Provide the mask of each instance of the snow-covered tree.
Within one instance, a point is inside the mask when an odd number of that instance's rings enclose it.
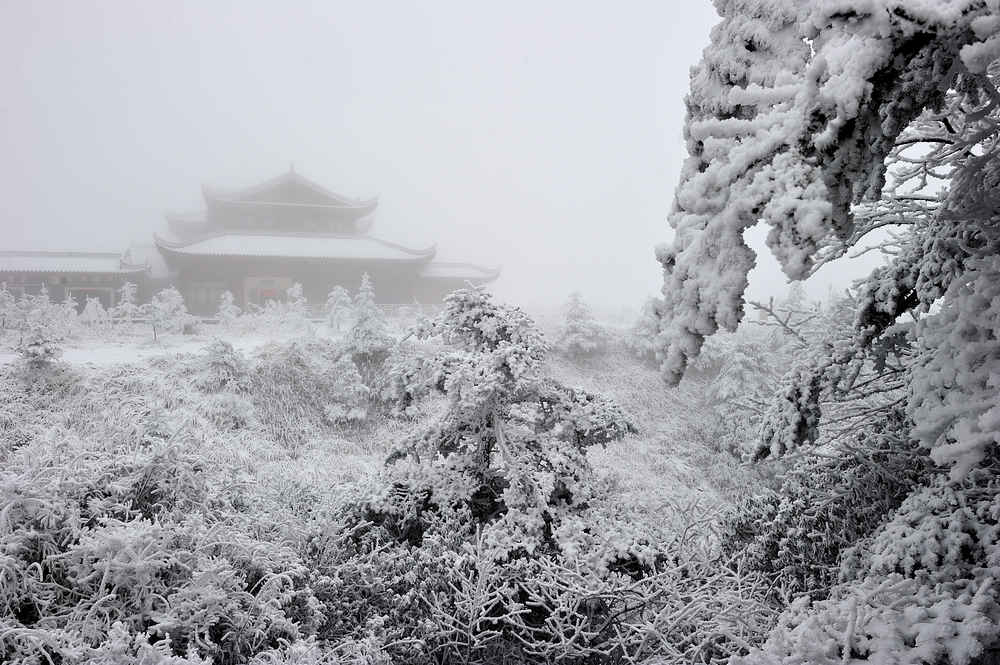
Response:
[[[56,341],[62,340],[69,334],[72,321],[67,318],[64,307],[60,304],[51,301],[47,288],[43,285],[37,294],[24,293],[15,303],[10,313],[11,319],[7,325],[20,330],[20,344],[30,335]]]
[[[385,318],[383,313],[376,303],[374,286],[369,275],[365,273],[362,277],[361,283],[354,299],[353,310],[354,318],[352,326],[348,333],[347,342],[352,353],[359,358],[373,359],[383,355],[388,351],[392,343],[392,339],[388,333]]]
[[[352,302],[349,292],[342,286],[336,284],[330,292],[326,300],[325,307],[328,327],[335,332],[339,332],[344,324],[350,320],[352,308]]]
[[[688,152],[670,221],[676,232],[673,244],[656,250],[664,270],[663,367],[666,377],[676,381],[705,338],[721,327],[733,331],[744,314],[743,296],[754,257],[742,234],[761,219],[772,227],[767,242],[790,278],[801,279],[849,250],[873,230],[893,221],[910,224],[951,206],[945,201],[976,192],[988,196],[988,189],[960,174],[990,177],[989,154],[976,154],[971,148],[991,141],[995,87],[985,71],[997,46],[995,12],[990,2],[925,2],[917,4],[901,1],[803,3],[768,0],[743,0],[719,5],[724,19],[712,30],[712,43],[692,73],[685,134]],[[887,163],[894,151],[918,145],[934,148],[920,160],[922,164],[938,163],[944,171],[916,170],[923,181],[951,173],[952,182],[964,184],[948,196],[890,188],[884,197]]]
[[[606,332],[595,320],[590,309],[579,292],[573,292],[564,306],[564,319],[557,336],[556,346],[565,353],[572,357],[580,357],[589,356],[604,350],[607,346],[608,336]]]
[[[418,338],[438,337],[451,348],[431,358],[417,357],[398,386],[403,404],[437,390],[447,394],[448,411],[427,429],[411,437],[392,454],[386,491],[367,506],[372,517],[396,530],[400,538],[412,540],[446,514],[456,521],[449,527],[476,532],[477,524],[495,556],[502,559],[524,553],[560,551],[571,559],[587,559],[603,549],[605,560],[590,559],[587,565],[606,566],[619,556],[628,557],[629,544],[622,542],[620,551],[585,526],[586,507],[601,493],[586,456],[586,448],[622,437],[633,428],[619,408],[608,400],[582,390],[568,388],[542,376],[540,370],[548,348],[540,331],[521,310],[494,303],[489,294],[480,288],[455,291],[447,296],[444,313],[417,331]]]
[[[155,340],[159,331],[179,333],[184,331],[185,327],[192,325],[193,318],[188,312],[181,293],[175,288],[171,286],[164,289],[155,294],[149,304],[143,306],[146,314],[149,316],[153,329]]]
[[[239,306],[235,304],[235,298],[231,291],[226,290],[221,295],[217,315],[220,325],[227,328],[231,328],[239,318],[241,310]]]
[[[889,0],[810,3],[767,0],[740,0],[717,4],[723,18],[693,75],[685,130],[688,152],[670,221],[676,231],[673,245],[657,250],[665,275],[659,340],[664,376],[676,382],[705,339],[720,328],[734,330],[743,316],[748,273],[755,261],[742,232],[762,220],[772,227],[767,241],[789,278],[800,280],[891,227],[883,244],[889,262],[857,286],[851,319],[829,327],[819,344],[804,339],[763,422],[756,458],[778,457],[793,449],[816,447],[869,459],[858,475],[887,485],[899,480],[873,460],[888,451],[937,466],[897,508],[881,503],[886,514],[869,516],[867,536],[851,527],[818,560],[840,565],[839,583],[822,602],[805,597],[788,608],[762,651],[749,654],[745,663],[971,662],[1000,645],[997,547],[1000,457],[1000,306],[1000,94],[996,86],[1000,51],[1000,12],[995,2],[908,2]],[[821,521],[790,514],[789,552],[809,552]],[[806,501],[787,504],[792,511],[811,509]],[[857,439],[859,431],[881,435]]]
[[[117,302],[109,312],[111,319],[120,323],[132,324],[140,314],[140,307],[137,301],[137,285],[131,282],[125,282],[118,291],[118,297]]]

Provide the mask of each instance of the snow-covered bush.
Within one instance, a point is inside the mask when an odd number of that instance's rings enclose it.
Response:
[[[199,404],[198,409],[199,413],[209,421],[217,431],[227,431],[242,430],[250,427],[255,420],[254,410],[252,402],[244,395],[228,393],[219,393],[206,396]]]
[[[362,420],[366,417],[368,390],[350,356],[343,348],[325,340],[309,339],[282,345],[271,345],[260,349],[252,360],[250,378],[252,399],[262,426],[273,440],[294,450],[321,433],[325,427]]]
[[[761,578],[742,576],[710,559],[693,536],[671,544],[673,559],[661,561],[656,574],[635,579],[624,573],[596,576],[588,566],[567,563],[543,552],[499,562],[488,539],[441,527],[426,533],[418,546],[387,546],[385,528],[347,522],[334,524],[311,543],[325,585],[313,585],[316,596],[324,603],[329,620],[319,635],[332,640],[373,641],[396,662],[423,664],[461,662],[494,664],[511,663],[563,663],[672,662],[655,659],[667,654],[678,662],[717,662],[741,650],[740,643],[756,639],[773,620],[773,612],[754,597]]]
[[[235,393],[246,393],[249,389],[249,366],[244,356],[228,342],[216,339],[205,347],[203,356],[198,357],[194,364],[197,372],[193,378],[193,382],[200,390],[212,393],[224,391]]]
[[[351,320],[353,304],[349,292],[343,286],[337,285],[329,292],[325,305],[325,309],[327,320],[327,325],[331,331],[339,333],[342,327]]]
[[[594,355],[605,350],[608,344],[608,334],[597,322],[579,292],[574,292],[569,297],[563,309],[564,319],[559,329],[555,345],[558,349],[571,357],[578,358]]]
[[[197,513],[208,491],[197,475],[198,460],[166,452],[112,464],[107,456],[69,474],[60,471],[70,462],[53,453],[27,467],[25,459],[13,461],[25,477],[8,475],[9,482],[0,496],[7,516],[4,565],[8,583],[0,589],[0,610],[6,627],[0,643],[0,658],[5,662],[90,662],[87,655],[104,650],[110,638],[125,642],[121,662],[128,662],[134,648],[145,649],[150,638],[158,640],[157,650],[165,663],[171,655],[233,663],[298,637],[298,628],[286,615],[305,572],[291,549],[252,539],[232,527],[210,527]],[[50,481],[28,483],[31,469],[48,469]]]
[[[25,332],[22,343],[17,348],[19,354],[30,369],[40,369],[47,366],[62,354],[62,350],[55,339],[47,333],[47,329],[43,326],[34,326]]]

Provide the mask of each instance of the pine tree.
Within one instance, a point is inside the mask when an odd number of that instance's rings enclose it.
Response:
[[[335,332],[340,332],[341,326],[351,319],[352,302],[348,291],[340,285],[336,285],[330,292],[327,298],[325,306],[327,317],[327,324],[330,329]]]
[[[110,315],[112,319],[121,323],[133,324],[140,312],[140,309],[137,303],[137,288],[136,284],[129,282],[125,282],[120,288],[118,294],[118,303],[110,310]]]
[[[564,321],[559,331],[556,343],[556,347],[572,357],[578,358],[593,355],[605,349],[607,344],[607,334],[597,323],[594,319],[590,309],[579,292],[573,292],[564,306]]]
[[[348,335],[348,345],[354,355],[367,360],[383,357],[388,351],[392,343],[392,339],[388,334],[384,315],[376,303],[374,286],[369,276],[366,272],[362,277],[361,283],[354,300],[354,321]]]

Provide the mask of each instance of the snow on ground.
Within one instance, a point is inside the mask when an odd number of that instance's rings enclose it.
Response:
[[[203,325],[198,333],[192,335],[162,334],[155,341],[146,327],[120,333],[115,331],[112,340],[105,336],[74,337],[57,344],[62,351],[60,359],[70,364],[103,367],[142,361],[156,357],[185,353],[198,353],[214,339],[224,339],[240,352],[247,353],[267,344],[277,342],[285,342],[306,337],[330,338],[335,337],[323,324],[312,324],[306,328],[291,326],[282,328],[268,327],[250,331],[242,328],[231,330],[213,325]],[[14,348],[16,341],[11,333],[4,339],[0,339],[0,365],[8,364],[19,356]],[[404,326],[396,321],[390,321],[390,330],[398,335]]]
[[[215,338],[220,337],[231,343],[238,350],[245,353],[271,342],[282,341],[297,337],[293,335],[260,334],[254,335],[200,335],[189,336],[170,336],[163,340],[157,341],[150,339],[128,339],[120,341],[85,339],[72,340],[62,345],[63,351],[59,359],[74,365],[89,365],[100,367],[139,362],[160,356],[167,356],[182,353],[198,353]],[[18,357],[16,352],[8,348],[0,352],[0,364],[8,364]]]

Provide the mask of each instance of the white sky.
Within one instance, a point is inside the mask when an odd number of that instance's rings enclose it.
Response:
[[[381,195],[375,235],[420,246],[438,242],[438,258],[504,265],[497,293],[532,307],[559,301],[576,288],[595,305],[636,307],[659,288],[661,278],[652,247],[671,236],[666,219],[683,154],[681,136],[688,71],[700,56],[716,17],[708,1],[588,2],[236,2],[0,0],[0,157],[5,197],[0,219],[4,248],[123,250],[130,241],[147,241],[167,210],[199,209],[201,183],[232,187],[254,184],[294,166],[305,175],[347,196]],[[755,297],[787,289],[772,259],[756,270],[751,287]],[[826,292],[826,283],[809,288],[816,296]]]

